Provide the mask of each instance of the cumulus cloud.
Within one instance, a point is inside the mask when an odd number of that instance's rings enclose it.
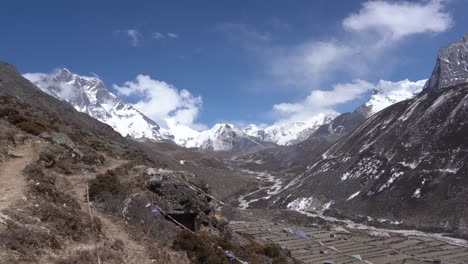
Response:
[[[320,112],[334,112],[334,107],[360,98],[375,87],[373,84],[366,81],[357,79],[350,83],[336,84],[333,86],[331,90],[313,90],[303,101],[292,103],[282,103],[274,105],[273,108],[274,115],[280,118],[280,122],[303,121]]]
[[[353,31],[375,31],[382,34],[390,36],[392,39],[397,40],[410,35],[422,33],[438,33],[443,32],[450,28],[453,22],[451,15],[447,12],[443,1],[439,0],[426,1],[422,2],[392,2],[379,0],[365,2],[359,12],[352,14],[343,20],[343,26],[346,30]]]
[[[445,2],[440,0],[418,1],[389,1],[378,0],[365,2],[358,12],[350,14],[341,21],[345,34],[330,40],[309,40],[292,47],[275,47],[266,57],[266,61],[273,76],[287,87],[295,86],[312,90],[309,96],[304,100],[297,102],[287,102],[274,105],[272,111],[280,121],[289,120],[299,120],[319,111],[330,111],[336,106],[357,99],[374,86],[366,81],[358,80],[348,84],[339,84],[332,86],[331,90],[314,90],[328,82],[332,82],[336,76],[360,79],[365,78],[375,71],[375,66],[384,67],[381,63],[404,39],[417,34],[443,32],[449,29],[453,22],[451,14],[446,11]],[[389,60],[385,60],[387,65]]]
[[[123,35],[127,37],[130,41],[131,45],[135,47],[139,45],[141,37],[141,33],[136,29],[128,29],[124,30],[118,30],[114,31],[114,34],[119,35]]]
[[[125,82],[123,85],[113,85],[113,88],[121,95],[128,97],[135,97],[139,100],[133,104],[134,107],[155,121],[161,124],[168,124],[169,120],[172,123],[178,123],[189,126],[196,129],[204,126],[195,123],[203,102],[201,96],[194,96],[186,89],[179,90],[172,85],[162,81],[152,79],[150,76],[140,74],[134,80]]]
[[[308,40],[298,45],[291,47],[276,47],[266,56],[266,60],[272,74],[286,85],[294,85],[310,89],[314,87],[319,87],[322,82],[330,80],[338,74],[344,73],[354,78],[363,78],[370,72],[374,72],[373,67],[376,63],[380,63],[381,59],[399,44],[403,39],[416,34],[444,32],[450,28],[453,22],[451,14],[446,11],[445,2],[439,0],[423,1],[388,1],[378,0],[365,2],[359,11],[351,14],[342,20],[342,26],[346,33],[332,40]]]

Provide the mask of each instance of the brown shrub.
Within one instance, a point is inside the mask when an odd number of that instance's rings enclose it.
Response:
[[[28,121],[17,124],[17,126],[18,128],[26,132],[34,135],[38,135],[44,132],[47,132],[48,130],[45,125],[42,124],[34,121]]]
[[[97,264],[97,259],[96,252],[89,250],[73,250],[75,251],[68,252],[67,256],[60,257],[54,261],[54,264]],[[116,252],[108,248],[99,248],[99,254],[100,260],[104,263],[110,263],[117,264],[124,263],[124,261],[118,252]]]
[[[188,259],[186,252],[182,252],[174,251],[167,247],[163,245],[153,243],[147,247],[147,251],[152,262],[156,264],[188,264],[192,262]]]
[[[19,111],[13,108],[8,107],[6,108],[1,108],[0,111],[0,118],[2,117],[6,117],[19,114]]]
[[[249,245],[243,246],[233,243],[226,234],[219,237],[212,236],[204,232],[191,233],[187,231],[182,231],[176,238],[173,243],[173,249],[185,251],[191,260],[200,263],[230,263],[222,250],[227,250],[231,251],[240,259],[248,261],[251,264],[265,264],[269,263],[280,264],[287,264],[289,259],[293,260],[288,253],[282,250],[278,245],[272,244],[262,244],[251,240]]]
[[[52,235],[46,231],[39,228],[35,229],[28,227],[9,221],[7,223],[7,227],[4,231],[0,233],[0,245],[7,249],[16,251],[22,254],[27,256],[31,254],[31,250],[35,249],[44,248],[60,249],[60,244],[56,237]]]
[[[125,193],[125,188],[121,183],[116,176],[115,172],[109,170],[104,174],[98,174],[95,179],[92,180],[88,183],[90,184],[89,191],[90,199],[95,200],[96,197],[104,193],[108,193],[112,195],[116,195],[120,193]]]
[[[29,186],[30,194],[34,195],[43,199],[50,202],[60,205],[65,205],[68,207],[76,208],[80,208],[78,201],[70,194],[65,192],[64,188],[68,184],[61,184],[56,176],[50,175],[45,173],[41,166],[35,164],[31,165],[27,165],[23,172],[26,176],[26,179],[30,180]]]
[[[101,223],[100,218],[94,217],[93,221],[94,230],[92,230],[91,223],[89,215],[78,209],[65,207],[58,207],[50,203],[44,202],[31,208],[32,215],[38,218],[45,223],[59,235],[65,238],[70,238],[75,241],[86,242],[98,235],[101,231]]]
[[[28,120],[29,119],[24,116],[20,114],[14,114],[16,115],[12,115],[8,116],[8,120],[10,123],[15,125],[20,123],[28,121]]]
[[[173,243],[173,250],[185,251],[191,260],[197,263],[216,264],[226,264],[230,263],[226,256],[221,248],[219,248],[220,244],[217,238],[210,236],[205,233],[192,233],[188,231],[182,231],[176,238]]]

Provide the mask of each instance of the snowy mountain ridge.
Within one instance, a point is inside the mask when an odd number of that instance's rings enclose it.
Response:
[[[320,113],[313,116],[308,120],[300,122],[289,122],[277,124],[274,124],[263,129],[253,124],[246,127],[243,131],[250,136],[255,137],[263,141],[275,143],[279,145],[291,145],[302,141],[306,139],[318,129],[322,125],[329,123],[340,114],[336,112],[330,112],[328,113]]]
[[[27,73],[23,75],[44,92],[59,99],[67,102],[74,107],[77,111],[85,113],[98,120],[109,125],[122,135],[137,139],[166,140],[172,139],[172,134],[144,115],[129,104],[125,102],[108,90],[100,79],[96,77],[81,76],[73,73],[64,68],[53,74],[39,73]]]
[[[172,140],[178,145],[190,148],[197,148],[218,151],[225,151],[253,149],[273,143],[280,145],[291,145],[305,140],[319,128],[324,125],[330,124],[339,114],[335,112],[322,113],[312,116],[309,120],[274,124],[265,128],[261,128],[256,125],[252,124],[242,130],[232,124],[220,123],[205,131],[197,131],[185,125],[179,124],[172,120],[166,120],[169,129],[163,128],[127,103],[109,91],[98,77],[82,76],[75,74],[64,68],[52,74],[38,73],[28,73],[23,75],[43,91],[52,96],[69,103],[77,110],[93,117],[100,121],[109,125],[123,136],[128,136],[135,139],[147,139],[159,141],[164,140]],[[407,80],[397,82],[380,81],[369,101],[363,105],[364,111],[370,115],[392,104],[412,97],[420,91],[424,81],[419,81],[414,83]]]
[[[170,124],[170,131],[172,131],[174,135],[174,141],[180,145],[189,148],[197,148],[216,151],[242,151],[251,149],[262,148],[264,147],[264,142],[248,135],[232,124],[226,123],[217,123],[210,129],[199,132],[180,124]]]
[[[418,94],[422,91],[423,87],[427,80],[426,79],[413,82],[407,79],[401,81],[395,82],[380,80],[378,84],[374,89],[373,94],[367,102],[362,105],[367,108],[370,116],[380,111],[389,106],[398,102],[412,98]]]

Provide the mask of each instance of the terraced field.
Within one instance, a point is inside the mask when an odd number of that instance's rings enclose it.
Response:
[[[239,221],[234,221],[229,224],[234,231],[249,234],[260,240],[276,243],[291,251],[293,257],[306,263],[372,263],[376,264],[393,263],[468,263],[468,248],[461,245],[453,244],[430,237],[412,235],[408,236],[393,234],[386,236],[374,236],[357,231],[328,231],[318,227],[305,227],[260,221],[253,222]],[[309,239],[302,238],[295,234],[298,229]]]

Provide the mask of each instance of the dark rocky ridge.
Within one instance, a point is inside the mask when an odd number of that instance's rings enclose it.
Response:
[[[395,104],[372,116],[354,131],[337,142],[288,185],[279,196],[279,201],[274,206],[284,207],[297,198],[312,197],[323,204],[329,201],[333,201],[332,209],[350,217],[361,215],[394,220],[403,220],[406,225],[418,228],[429,228],[453,231],[464,235],[468,235],[468,210],[465,205],[468,198],[468,128],[468,85],[464,84],[444,89],[437,89],[413,99]]]
[[[459,41],[440,49],[435,67],[430,78],[425,85],[422,92],[423,93],[436,89],[456,85],[456,84],[468,82],[468,34],[464,34],[466,35]]]

